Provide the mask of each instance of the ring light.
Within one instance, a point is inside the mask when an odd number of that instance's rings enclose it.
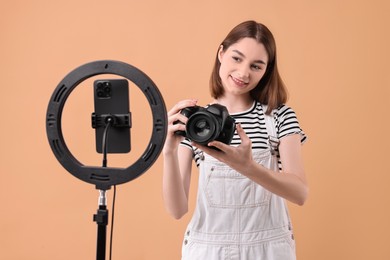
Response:
[[[77,68],[68,74],[58,85],[52,95],[48,106],[46,118],[46,129],[49,142],[52,150],[57,159],[66,170],[79,179],[88,183],[95,184],[97,189],[102,190],[107,190],[113,185],[122,184],[130,181],[142,175],[155,162],[161,151],[165,141],[167,130],[167,116],[165,104],[161,94],[156,86],[148,76],[138,69],[133,66],[122,62],[109,60],[101,60],[88,63]],[[67,99],[71,93],[80,83],[89,78],[101,74],[115,74],[126,78],[134,83],[139,87],[148,100],[152,112],[153,122],[153,128],[150,141],[144,152],[136,162],[126,168],[87,166],[79,162],[71,153],[65,143],[61,127],[61,121],[63,109]]]

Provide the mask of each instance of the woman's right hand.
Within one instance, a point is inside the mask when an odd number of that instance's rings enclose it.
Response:
[[[188,100],[183,100],[177,103],[168,113],[168,128],[167,135],[163,150],[164,153],[168,153],[177,150],[178,146],[183,139],[183,137],[174,133],[177,131],[185,131],[186,126],[184,125],[188,122],[188,118],[180,113],[183,108],[195,106],[197,104],[197,100],[193,99],[186,99]],[[177,124],[177,121],[182,122]]]

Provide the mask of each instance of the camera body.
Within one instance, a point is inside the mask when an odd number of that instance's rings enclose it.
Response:
[[[183,136],[193,141],[202,145],[206,145],[210,142],[214,140],[222,142],[226,144],[230,144],[234,134],[235,130],[235,119],[229,115],[226,107],[222,105],[218,104],[212,104],[206,107],[195,106],[182,109],[181,114],[188,118],[185,131],[176,131],[176,134]]]

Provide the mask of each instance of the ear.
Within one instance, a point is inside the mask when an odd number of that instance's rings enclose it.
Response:
[[[220,45],[218,52],[218,59],[221,64],[221,60],[224,54],[224,50],[223,47],[224,49],[223,45]]]

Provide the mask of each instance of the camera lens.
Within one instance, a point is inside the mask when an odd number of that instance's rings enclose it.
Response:
[[[202,137],[207,136],[210,132],[210,126],[206,120],[202,119],[195,123],[195,128],[193,129],[195,134]]]
[[[106,93],[110,93],[111,91],[111,84],[109,82],[105,82],[104,90]]]
[[[206,113],[201,112],[197,112],[191,116],[188,120],[186,127],[187,137],[193,141],[198,143],[204,145],[213,140],[217,137],[219,132],[219,128],[217,120],[212,116]]]
[[[104,93],[100,90],[97,91],[97,96],[99,97],[103,97],[104,95]]]

